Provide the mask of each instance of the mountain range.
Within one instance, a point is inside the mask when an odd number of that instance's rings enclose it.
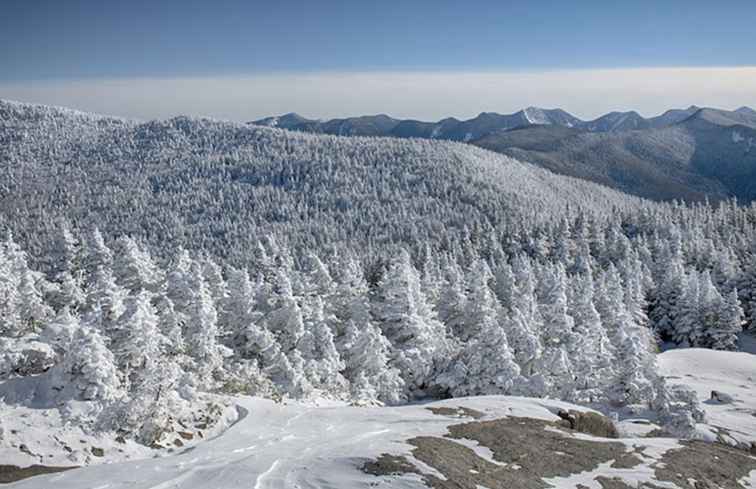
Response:
[[[735,197],[749,201],[756,198],[756,152],[752,151],[756,135],[756,111],[745,106],[733,111],[691,106],[685,109],[671,109],[658,116],[646,118],[634,111],[609,113],[590,121],[584,121],[563,110],[529,107],[512,114],[485,112],[469,120],[448,118],[435,122],[395,119],[383,114],[323,121],[308,119],[293,113],[254,121],[249,124],[308,132],[347,136],[372,136],[453,140],[466,142],[542,166],[552,171],[601,183],[635,195],[658,200],[680,199],[690,201]]]

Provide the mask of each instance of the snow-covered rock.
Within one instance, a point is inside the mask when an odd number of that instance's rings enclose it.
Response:
[[[48,370],[54,364],[55,358],[55,353],[50,345],[33,339],[18,339],[14,338],[0,337],[0,380],[6,379],[15,376],[38,375]]]

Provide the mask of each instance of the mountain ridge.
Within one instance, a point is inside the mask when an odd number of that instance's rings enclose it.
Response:
[[[435,129],[439,129],[432,138],[469,141],[500,129],[511,129],[527,125],[555,125],[578,128],[593,132],[615,132],[651,128],[661,128],[679,123],[701,111],[709,117],[717,117],[723,120],[737,120],[749,125],[756,125],[756,111],[746,106],[730,111],[719,109],[692,105],[684,109],[669,109],[656,116],[644,117],[634,110],[624,111],[612,111],[590,120],[583,120],[560,108],[546,108],[530,106],[509,114],[485,111],[470,119],[445,118],[437,121],[425,121],[414,119],[397,119],[385,114],[366,115],[328,119],[311,119],[293,112],[277,116],[272,116],[247,122],[249,124],[320,133],[343,135],[343,130],[339,133],[340,127],[356,125],[353,131],[345,135],[353,135],[407,137],[425,137]],[[376,135],[374,131],[360,132],[359,124],[373,124],[379,120],[383,130]],[[419,128],[416,132],[409,132],[405,129],[412,126]],[[403,130],[396,131],[399,126]]]
[[[469,143],[544,167],[554,172],[600,183],[634,195],[657,200],[672,200],[699,201],[707,199],[718,200],[734,197],[749,201],[756,199],[756,165],[756,111],[745,106],[733,111],[692,105],[684,109],[670,109],[657,116],[645,118],[635,111],[611,112],[590,121],[583,121],[560,109],[529,107],[511,114],[484,112],[469,120],[445,119],[437,122],[403,121],[387,126],[384,132],[376,131],[376,125],[367,123],[373,116],[359,118],[360,124],[352,124],[349,131],[334,131],[333,123],[308,120],[307,124],[281,125],[276,127],[297,131],[346,135],[363,135],[405,138],[444,139]],[[339,119],[341,125],[350,119]]]

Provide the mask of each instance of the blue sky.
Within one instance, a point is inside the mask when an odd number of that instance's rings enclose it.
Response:
[[[172,80],[176,86],[201,80],[236,80],[258,90],[262,85],[253,81],[284,76],[292,88],[302,87],[308,76],[331,76],[327,83],[338,83],[348,73],[417,77],[443,73],[456,76],[467,74],[505,74],[580,71],[588,77],[597,70],[638,68],[719,67],[756,66],[756,4],[753,0],[709,1],[692,0],[578,1],[407,1],[403,2],[343,1],[164,1],[3,0],[0,23],[0,98],[18,97],[33,89],[43,103],[67,102],[62,93],[75,85],[104,88],[134,80],[130,90],[141,90],[146,97],[160,98],[144,80]],[[344,114],[363,106],[328,99],[321,106],[306,107],[314,117]],[[198,107],[177,105],[178,101],[165,100],[165,104],[142,113],[124,106],[120,112],[130,116],[160,116],[168,109],[191,113]],[[209,81],[195,98],[213,100],[220,96]],[[531,87],[521,86],[522,100],[538,94]],[[249,117],[259,116],[262,109],[274,110],[277,106],[249,108]],[[471,109],[449,106],[449,115],[463,115]],[[578,105],[573,110],[587,114],[602,109]],[[564,86],[564,106],[569,103],[573,86]],[[281,111],[294,110],[279,93],[270,94],[282,99]],[[418,118],[436,113],[430,110],[416,110]],[[436,106],[444,107],[450,102],[439,100]],[[350,99],[358,100],[361,92],[354,92]],[[739,104],[755,103],[754,97]],[[214,114],[223,117],[225,108]],[[474,89],[475,85],[456,89]]]

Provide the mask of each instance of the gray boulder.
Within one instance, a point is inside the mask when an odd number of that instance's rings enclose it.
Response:
[[[720,391],[712,390],[711,393],[710,400],[718,402],[722,404],[730,404],[735,402],[735,399],[730,395],[726,393]]]

